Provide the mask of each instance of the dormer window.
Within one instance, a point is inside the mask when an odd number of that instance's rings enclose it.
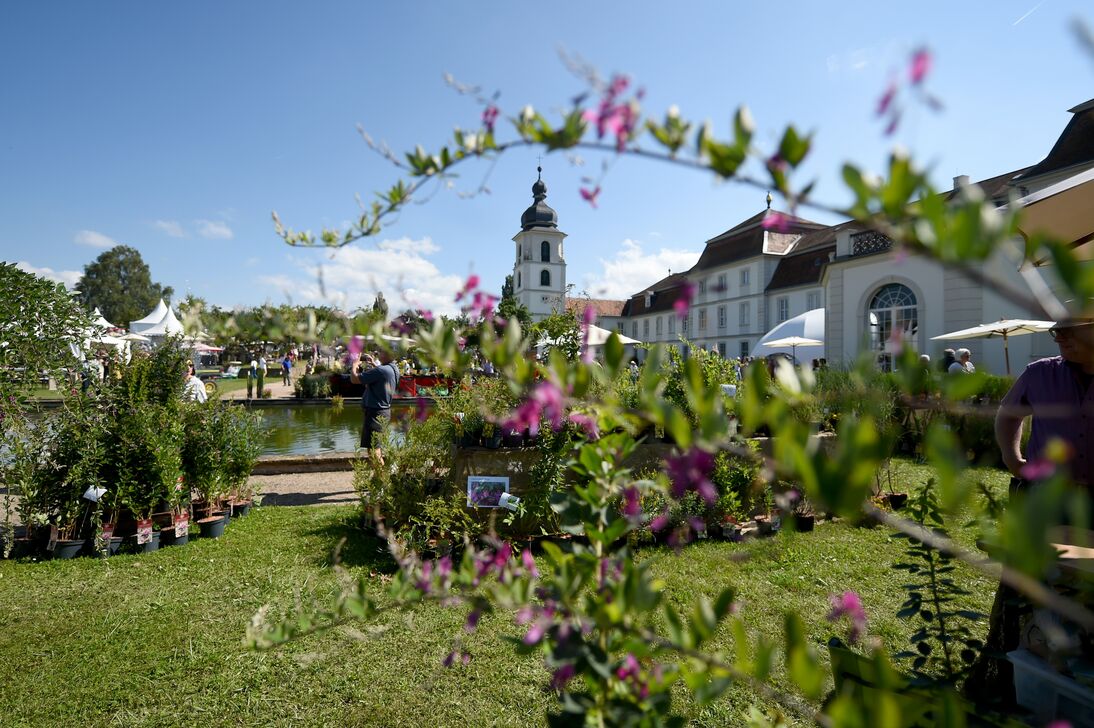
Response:
[[[541,243],[541,262],[550,262],[551,258],[550,251],[550,246],[547,240]]]
[[[653,296],[652,292],[647,291],[645,294],[645,306],[648,310],[652,306]]]

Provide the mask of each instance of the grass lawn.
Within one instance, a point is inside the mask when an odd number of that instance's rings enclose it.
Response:
[[[431,605],[403,614],[384,615],[376,622],[311,637],[272,652],[253,653],[242,643],[246,625],[256,610],[268,604],[272,614],[285,614],[297,602],[327,604],[339,585],[329,557],[340,538],[348,537],[342,560],[354,576],[365,574],[379,589],[391,566],[381,544],[356,530],[354,507],[266,507],[233,524],[224,537],[147,555],[41,563],[0,561],[0,715],[5,726],[110,724],[127,725],[538,725],[555,702],[539,657],[515,657],[501,636],[522,634],[508,613],[487,616],[465,643],[474,656],[469,665],[443,671],[439,666],[454,637],[463,635],[464,610]],[[702,592],[714,596],[727,584],[737,585],[749,629],[779,635],[784,609],[798,609],[819,649],[839,629],[825,621],[828,594],[854,588],[861,594],[870,618],[870,632],[899,650],[919,625],[896,619],[907,574],[890,567],[903,558],[905,543],[884,530],[822,522],[813,533],[789,534],[746,544],[701,541],[676,555],[666,549],[643,549],[636,557],[655,560],[654,573],[665,581],[668,598],[685,605]],[[697,725],[740,725],[749,706],[770,707],[745,687],[736,687],[718,703],[703,707],[681,702],[676,707]],[[987,612],[995,588],[990,580],[960,566],[955,574],[971,593],[962,606]],[[901,481],[923,482],[930,470],[903,462]],[[1000,471],[974,471],[1002,493],[1007,480]],[[716,648],[730,651],[733,642],[725,629],[716,637]],[[976,538],[970,528],[954,528],[955,536],[968,545]]]

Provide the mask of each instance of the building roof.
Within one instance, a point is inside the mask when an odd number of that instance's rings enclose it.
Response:
[[[616,317],[621,315],[626,301],[622,300],[596,299],[586,298],[566,298],[565,305],[567,311],[579,316],[583,315],[586,307],[592,306],[594,310],[597,318],[604,317]]]
[[[521,217],[521,228],[526,231],[537,228],[557,229],[557,212],[545,203],[547,189],[546,184],[542,181],[541,177],[537,177],[537,181],[532,185],[533,199],[533,204],[526,209]],[[537,166],[537,170],[540,174],[543,170]]]
[[[791,215],[768,209],[757,214],[706,242],[704,250],[692,271],[710,269],[740,260],[757,256],[764,252],[765,234],[769,229],[779,237],[771,236],[773,242],[768,252],[779,253],[789,248],[792,241],[786,235],[801,235],[825,228],[826,226]],[[782,216],[776,225],[774,219],[767,228],[763,227],[765,220],[774,215]]]
[[[1073,116],[1044,160],[1024,171],[1021,176],[1023,180],[1081,164],[1094,162],[1094,98],[1069,110]]]
[[[679,298],[686,279],[686,273],[673,273],[636,294],[626,301],[620,315],[625,316],[632,316],[671,310],[675,301]],[[649,306],[646,305],[646,293],[652,294]]]
[[[781,259],[778,264],[766,289],[770,291],[819,283],[824,265],[828,262],[829,256],[835,254],[836,248],[834,244],[822,246],[814,246],[803,252],[790,255]]]

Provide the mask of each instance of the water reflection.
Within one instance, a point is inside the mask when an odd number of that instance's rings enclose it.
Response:
[[[311,455],[329,452],[353,452],[359,445],[363,413],[359,407],[346,406],[339,412],[328,406],[300,406],[293,407],[255,408],[263,420],[267,433],[263,455]],[[408,413],[402,408],[395,408],[393,416],[397,429]],[[393,438],[401,438],[402,432],[392,432]]]

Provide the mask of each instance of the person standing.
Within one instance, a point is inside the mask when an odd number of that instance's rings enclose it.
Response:
[[[950,366],[956,362],[955,350],[948,348],[943,350],[943,356],[939,368],[942,373],[948,373]]]
[[[260,351],[258,354],[257,365],[257,394],[260,399],[264,397],[264,381],[267,374],[267,362],[265,358],[264,353]]]
[[[257,378],[258,372],[258,360],[257,353],[253,355],[249,365],[247,376],[247,399],[249,400],[253,398],[253,392],[254,384]],[[261,394],[261,384],[259,390]]]
[[[291,373],[293,362],[291,355],[287,353],[284,357],[281,363],[283,384],[287,386],[291,385]]]
[[[1029,364],[1003,397],[995,419],[995,435],[1003,463],[1012,476],[1010,487],[1011,494],[1037,486],[1032,478],[1048,456],[1050,443],[1063,442],[1070,457],[1064,464],[1073,483],[1088,490],[1094,489],[1094,318],[1070,317],[1055,324],[1049,332],[1059,347],[1060,356],[1042,359]],[[989,630],[982,653],[973,667],[965,687],[965,694],[974,698],[1001,698],[1004,704],[1013,704],[1013,666],[1002,655],[1018,647],[1022,613],[1028,610],[1014,590],[1001,584],[997,591],[989,619]],[[1025,417],[1031,417],[1030,436],[1024,456],[1021,445]]]
[[[187,368],[184,377],[184,383],[183,398],[200,403],[205,403],[207,400],[207,395],[204,383],[200,379],[196,374],[194,363],[191,361],[187,363]]]
[[[389,418],[392,398],[398,386],[399,374],[397,367],[392,363],[393,358],[390,352],[381,350],[378,359],[370,355],[366,355],[365,363],[369,367],[361,372],[362,360],[355,358],[351,364],[351,383],[366,385],[360,402],[364,413],[361,438],[361,447],[368,450],[379,466],[383,466],[384,462],[379,435],[383,425],[383,420]]]
[[[957,373],[970,374],[976,371],[975,367],[971,361],[971,351],[965,348],[961,348],[955,351],[955,360],[947,369],[948,373],[953,374]]]

